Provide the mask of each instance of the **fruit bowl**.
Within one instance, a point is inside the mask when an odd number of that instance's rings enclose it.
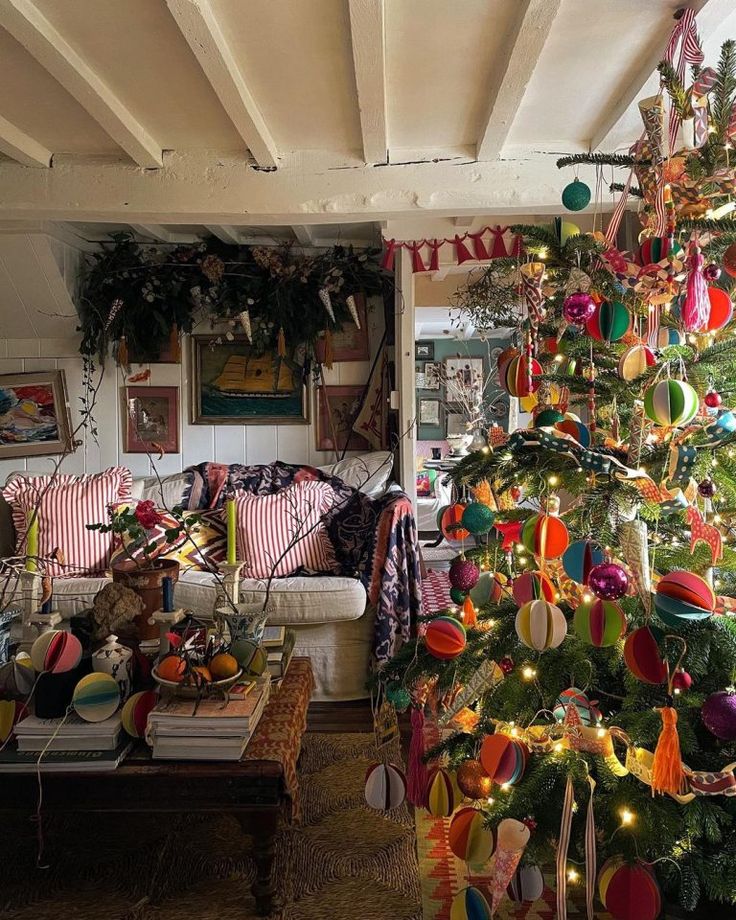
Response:
[[[236,674],[224,679],[208,682],[200,686],[193,684],[188,684],[183,681],[178,682],[165,679],[159,676],[155,666],[150,672],[164,693],[186,699],[198,699],[204,697],[225,694],[230,688],[236,684],[243,674],[243,668],[239,669]]]

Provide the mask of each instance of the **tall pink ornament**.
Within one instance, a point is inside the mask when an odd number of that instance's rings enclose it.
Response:
[[[528,825],[515,819],[506,818],[499,823],[496,833],[497,844],[490,869],[491,878],[489,889],[492,899],[491,916],[495,915],[497,909],[506,894],[507,888],[518,866],[530,836],[530,829]]]
[[[705,328],[708,322],[710,311],[710,301],[708,295],[708,290],[704,274],[704,268],[705,260],[697,243],[692,241],[689,248],[689,265],[686,292],[681,311],[682,321],[686,331],[693,332]]]

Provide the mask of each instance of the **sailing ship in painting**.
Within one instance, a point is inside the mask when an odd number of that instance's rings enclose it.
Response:
[[[295,386],[294,375],[285,359],[268,354],[259,356],[236,354],[228,358],[221,374],[211,383],[211,388],[223,395],[231,397],[246,397],[253,396],[283,398],[293,395]]]

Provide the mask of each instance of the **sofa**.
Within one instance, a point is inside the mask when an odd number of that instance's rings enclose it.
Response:
[[[133,479],[132,498],[170,508],[178,504],[191,510],[221,507],[225,489],[248,488],[263,494],[277,490],[297,475],[318,477],[331,484],[341,496],[345,511],[339,511],[327,526],[342,569],[334,574],[312,574],[300,572],[273,580],[269,603],[269,624],[282,624],[296,630],[295,654],[311,658],[316,683],[315,700],[347,700],[364,698],[371,664],[388,658],[407,637],[420,603],[419,564],[415,525],[407,497],[390,482],[391,454],[376,452],[321,468],[300,467],[277,463],[258,467],[204,463],[159,480],[155,477]],[[211,572],[182,567],[174,594],[175,606],[187,609],[204,618],[213,614],[219,584]],[[94,595],[111,580],[106,577],[54,577],[52,607],[66,620],[91,606]],[[0,553],[12,556],[16,541],[8,505],[0,496]],[[264,602],[266,581],[241,577],[240,600],[245,603]],[[363,544],[371,544],[368,558]]]

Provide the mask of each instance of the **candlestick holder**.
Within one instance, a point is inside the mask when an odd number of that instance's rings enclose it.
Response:
[[[28,652],[34,641],[43,633],[58,626],[62,621],[62,617],[57,611],[41,612],[42,583],[41,577],[36,571],[24,570],[20,575],[20,585],[23,602],[23,615],[18,632],[13,631],[11,635],[13,640],[18,639],[18,651]]]
[[[231,641],[244,638],[260,642],[264,631],[267,615],[261,603],[240,603],[239,596],[240,574],[246,563],[237,561],[235,564],[221,563],[219,567],[223,577],[223,588],[226,598],[221,597],[215,608],[215,616],[222,624],[226,624],[230,634]]]
[[[185,617],[185,612],[183,608],[179,608],[172,611],[156,610],[150,617],[148,622],[152,625],[157,624],[159,627],[159,647],[158,656],[159,660],[169,653],[171,647],[168,634],[173,626],[182,621]]]

